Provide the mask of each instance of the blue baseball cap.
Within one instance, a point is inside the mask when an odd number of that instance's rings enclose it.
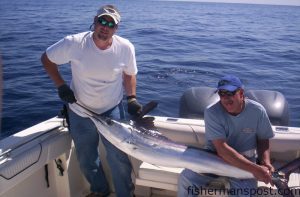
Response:
[[[219,81],[217,86],[217,90],[223,90],[232,91],[230,92],[234,91],[239,88],[243,88],[243,85],[239,78],[233,75],[225,75],[227,76],[223,76]]]

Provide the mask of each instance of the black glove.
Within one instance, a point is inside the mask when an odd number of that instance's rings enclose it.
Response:
[[[73,103],[77,101],[75,97],[73,92],[68,85],[64,84],[58,87],[58,93],[61,100],[68,103]]]
[[[129,96],[127,97],[128,107],[128,113],[133,116],[137,116],[135,117],[139,116],[142,110],[142,105],[138,103],[138,102],[135,96]]]

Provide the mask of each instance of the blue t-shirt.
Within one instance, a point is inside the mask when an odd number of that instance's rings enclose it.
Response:
[[[257,145],[257,139],[268,139],[273,137],[274,135],[269,118],[268,117],[266,111],[262,105],[254,101],[249,99],[245,99],[245,107],[241,113],[236,116],[230,115],[222,106],[220,102],[218,102],[211,106],[206,109],[204,114],[205,124],[205,128],[206,146],[209,150],[216,151],[215,147],[212,143],[212,140],[221,139],[225,139],[228,145],[235,149],[237,152],[242,153],[251,150],[256,149]]]

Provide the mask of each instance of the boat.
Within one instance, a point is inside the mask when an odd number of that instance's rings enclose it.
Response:
[[[58,197],[81,197],[86,196],[89,192],[89,185],[80,171],[75,152],[75,148],[67,128],[66,122],[60,115],[52,118],[5,138],[0,141],[0,197],[16,197],[20,196],[24,197],[35,196]],[[154,116],[154,124],[157,130],[165,136],[175,142],[201,148],[204,144],[205,125],[203,119],[203,113],[205,108],[209,105],[218,101],[218,96],[215,92],[215,88],[203,87],[194,87],[185,91],[180,100],[179,113],[179,117],[170,117]],[[295,159],[300,157],[300,127],[288,127],[289,116],[288,111],[288,104],[281,92],[266,90],[247,90],[246,96],[259,102],[264,105],[271,121],[276,136],[270,140],[272,162],[275,167],[279,167],[284,165]],[[129,156],[133,169],[132,175],[135,186],[135,192],[136,196],[176,196],[178,176],[183,169],[165,166],[159,166],[148,163]],[[290,175],[288,185],[290,189],[297,191],[300,189],[300,167]],[[99,148],[104,170],[112,190],[114,191],[111,180],[110,170],[105,159],[105,151],[101,142]],[[224,179],[220,179],[212,184],[212,188],[228,188],[228,182]],[[270,188],[277,192],[276,187],[259,182],[259,188]]]

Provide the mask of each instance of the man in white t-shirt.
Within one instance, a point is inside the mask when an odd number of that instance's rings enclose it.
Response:
[[[98,143],[99,141],[98,132],[94,124],[87,116],[82,106],[98,114],[118,119],[124,119],[124,110],[122,102],[124,86],[127,97],[128,109],[128,113],[134,116],[138,116],[142,109],[136,98],[136,78],[137,70],[134,45],[129,41],[115,34],[121,19],[120,14],[116,7],[111,5],[107,5],[100,8],[94,18],[93,31],[84,32],[77,34],[67,36],[51,46],[47,48],[46,52],[42,55],[41,60],[46,70],[58,89],[59,96],[63,101],[68,103],[68,112],[70,124],[70,133],[74,141],[81,170],[90,184],[91,196],[107,196],[111,193],[98,156]],[[132,196],[134,188],[131,178],[132,167],[126,154],[116,148],[101,135],[100,136],[107,152],[107,159],[111,169],[115,189],[117,196]],[[67,63],[71,64],[72,78],[70,88],[65,82],[58,70],[58,66]]]
[[[243,85],[238,77],[231,75],[226,75],[219,80],[217,90],[220,97],[220,101],[207,107],[204,114],[205,126],[205,132],[206,144],[205,148],[212,152],[214,152],[224,160],[230,164],[237,167],[250,172],[254,175],[255,179],[246,179],[228,178],[230,185],[229,196],[251,196],[257,187],[257,180],[273,184],[271,178],[271,173],[275,171],[270,160],[270,154],[269,141],[274,135],[267,113],[262,105],[252,100],[245,98]],[[207,187],[217,176],[209,174],[198,174],[190,170],[186,169],[180,175],[178,186],[178,196],[182,197],[189,196],[198,196],[202,189]],[[258,158],[259,164],[255,163]]]

